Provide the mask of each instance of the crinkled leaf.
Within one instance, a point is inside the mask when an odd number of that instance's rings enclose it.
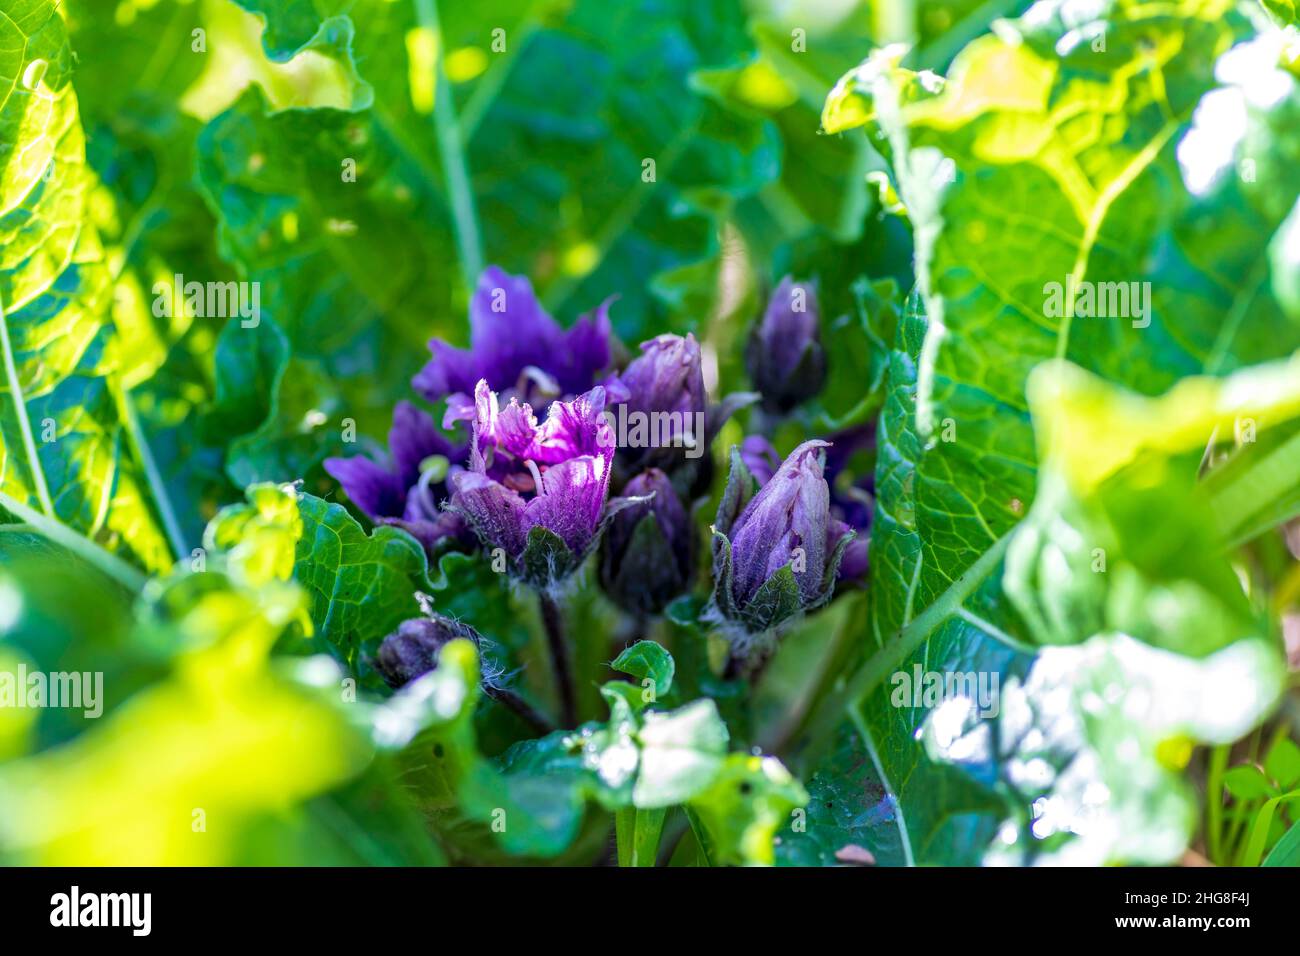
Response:
[[[304,494],[298,502],[303,528],[295,558],[294,577],[306,590],[318,636],[356,672],[362,667],[362,651],[395,629],[402,620],[419,615],[419,607],[413,594],[427,588],[427,560],[423,548],[408,533],[390,526],[377,527],[368,535],[344,507]]]

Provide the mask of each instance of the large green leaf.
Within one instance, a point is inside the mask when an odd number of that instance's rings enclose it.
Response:
[[[1253,172],[1291,154],[1294,123],[1282,123],[1298,102],[1294,93],[1250,110],[1254,140],[1226,158],[1251,160],[1242,173],[1179,162],[1182,144],[1198,147],[1215,132],[1214,63],[1246,29],[1227,3],[1189,2],[1168,9],[1116,2],[1105,21],[1062,22],[1071,15],[1050,4],[1036,17],[971,44],[958,58],[941,92],[899,91],[915,79],[878,63],[858,75],[871,100],[890,142],[901,193],[917,230],[918,276],[932,327],[922,353],[917,421],[924,440],[936,440],[950,423],[952,440],[937,441],[918,464],[916,483],[928,566],[959,573],[1021,518],[1033,497],[1035,456],[1023,385],[1035,363],[1059,355],[1141,392],[1157,393],[1188,372],[1220,373],[1286,352],[1300,343],[1300,326],[1288,321],[1267,291],[1225,278],[1268,268],[1260,255],[1300,188],[1293,164],[1262,189]],[[1065,285],[1069,276],[1082,283],[1137,283],[1152,296],[1146,314],[1100,318],[1052,315],[1049,284]],[[1233,103],[1250,104],[1262,83],[1285,81],[1284,71],[1270,67],[1223,91]],[[1237,62],[1268,50],[1234,50]],[[1104,27],[1104,50],[1087,41]]]
[[[142,443],[149,449],[159,479],[153,488],[176,550],[187,551],[201,540],[204,518],[238,494],[221,473],[225,442],[239,434],[199,435],[190,427],[213,392],[212,343],[225,318],[172,310],[155,316],[156,284],[170,285],[178,274],[188,280],[228,282],[236,277],[217,254],[214,220],[193,181],[196,139],[203,125],[183,105],[186,94],[212,66],[212,53],[195,47],[196,30],[213,32],[213,4],[168,2],[115,5],[73,0],[63,5],[77,58],[73,77],[87,139],[87,159],[100,180],[89,207],[113,278],[112,316],[117,327],[121,377]],[[227,49],[225,38],[213,35],[212,45]]]
[[[770,127],[734,118],[691,90],[690,77],[697,69],[728,62],[748,47],[738,4],[719,0],[711,4],[617,5],[581,2],[536,21],[490,8],[361,2],[348,5],[356,58],[375,93],[375,106],[350,114],[322,111],[269,115],[253,93],[215,121],[203,138],[201,180],[221,218],[224,253],[252,277],[262,279],[274,313],[320,323],[323,339],[287,326],[292,341],[314,350],[349,340],[367,326],[366,315],[382,314],[412,352],[405,365],[420,361],[424,337],[460,317],[466,287],[453,262],[452,231],[460,231],[461,249],[476,249],[470,269],[489,261],[532,276],[548,304],[562,315],[593,307],[611,293],[623,296],[613,315],[616,326],[631,338],[659,328],[666,308],[648,299],[643,274],[689,267],[719,252],[713,224],[729,202],[774,177],[779,159]],[[311,36],[300,5],[256,3],[268,18],[268,47],[285,54]],[[457,54],[442,100],[433,96],[435,74],[448,69],[440,42]],[[462,108],[449,127],[435,112],[453,102]],[[356,160],[356,182],[342,183],[340,163]],[[458,208],[460,190],[474,193],[470,209]],[[403,262],[440,263],[441,269],[402,267]],[[298,228],[285,235],[284,215],[295,216]],[[645,160],[654,160],[654,178],[642,179]],[[470,178],[447,191],[462,166]],[[424,250],[419,256],[393,254],[397,247]]]
[[[85,161],[85,142],[71,80],[73,61],[65,25],[53,2],[22,0],[10,6],[0,24],[0,83],[8,90],[0,117],[4,145],[0,158],[0,342],[6,385],[0,413],[0,491],[85,535],[98,537],[144,566],[159,570],[172,557],[145,489],[139,443],[128,439],[129,410],[124,403],[121,342],[111,321],[112,279],[88,206],[97,180]]]
[[[273,661],[268,655],[280,635],[302,618],[303,595],[291,580],[294,547],[302,526],[294,494],[269,485],[249,491],[249,503],[224,510],[208,530],[203,568],[178,567],[153,583],[129,613],[118,598],[103,593],[103,584],[72,562],[18,564],[18,578],[44,570],[40,586],[25,585],[14,611],[17,636],[41,666],[61,665],[77,672],[98,666],[106,650],[132,667],[100,692],[104,716],[65,742],[0,766],[0,802],[6,862],[76,865],[206,865],[331,858],[340,862],[437,861],[436,851],[414,831],[411,806],[375,763],[374,745],[355,719],[357,704],[347,702],[343,672],[327,658]],[[348,807],[358,793],[379,790],[390,802],[362,849]],[[58,632],[79,606],[95,608],[96,624],[77,624],[74,641]],[[387,844],[395,827],[411,850]],[[2,585],[11,589],[15,577],[6,567]],[[356,787],[335,795],[330,792],[350,780]]]
[[[885,681],[898,666],[918,662],[927,670],[996,673],[1004,680],[1023,671],[1025,632],[1000,591],[1001,554],[1034,499],[1038,456],[1028,415],[1027,378],[1037,363],[1058,355],[1136,391],[1155,394],[1190,372],[1220,373],[1287,352],[1300,343],[1300,331],[1268,293],[1266,247],[1300,189],[1292,167],[1261,188],[1253,172],[1280,162],[1293,151],[1295,86],[1261,48],[1228,49],[1249,30],[1226,3],[1185,3],[1159,7],[1119,2],[1076,14],[1064,4],[1039,4],[1035,14],[970,44],[955,60],[946,81],[898,67],[899,51],[883,51],[843,80],[831,96],[823,120],[831,131],[868,123],[889,159],[916,233],[919,289],[929,323],[919,327],[912,309],[891,364],[877,472],[878,504],[872,543],[874,640],[882,650],[849,684],[850,691],[873,689],[862,709],[889,787],[897,787],[903,825],[919,862],[963,843],[952,828],[974,824],[987,833],[1001,754],[990,750],[963,783],[921,750],[914,735],[926,712],[890,705]],[[1049,285],[1071,277],[1097,283],[1150,283],[1150,311],[1107,318],[1052,314]],[[1222,94],[1250,109],[1247,138],[1220,150],[1218,167],[1197,167]],[[1072,436],[1082,455],[1098,454],[1106,435]],[[1264,102],[1259,91],[1270,83],[1287,91]],[[1075,621],[1072,642],[1090,636],[1084,621]],[[1225,89],[1215,89],[1215,63],[1224,66]],[[1245,293],[1234,277],[1257,270]],[[1243,57],[1258,61],[1255,76],[1241,66]]]

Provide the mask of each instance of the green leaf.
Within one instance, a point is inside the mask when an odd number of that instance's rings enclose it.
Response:
[[[707,698],[667,713],[647,713],[637,736],[641,751],[640,765],[632,795],[633,804],[640,808],[666,807],[688,800],[711,782],[719,772],[726,753],[728,733],[713,702]]]
[[[610,665],[612,669],[632,676],[641,681],[650,681],[656,697],[666,696],[671,689],[675,667],[674,660],[663,647],[654,641],[642,640],[624,649]]]
[[[277,861],[321,861],[321,849],[337,838],[337,821],[328,825],[304,805],[363,775],[373,764],[374,746],[354,722],[356,705],[343,706],[343,673],[327,658],[273,662],[268,655],[274,643],[299,616],[302,594],[289,578],[300,523],[293,491],[269,486],[250,489],[248,503],[225,509],[208,528],[206,568],[177,567],[165,578],[153,581],[135,606],[134,620],[102,593],[102,584],[64,562],[57,574],[42,574],[53,601],[20,626],[38,624],[44,640],[67,640],[55,623],[73,603],[93,598],[98,627],[77,626],[65,666],[78,670],[97,664],[99,651],[87,652],[87,637],[107,641],[102,650],[131,663],[103,716],[67,743],[0,766],[3,843],[7,862],[54,865],[226,865],[264,861],[272,845]],[[389,814],[410,824],[410,806],[395,793]],[[80,793],[98,794],[93,814],[77,809]],[[43,588],[23,587],[24,605],[40,601]],[[202,759],[157,759],[159,754],[200,754]],[[32,647],[51,663],[50,648]]]
[[[1262,6],[1281,24],[1294,26],[1300,23],[1300,18],[1297,14],[1297,9],[1293,0],[1261,0]]]
[[[760,587],[744,609],[747,626],[755,633],[760,633],[774,627],[799,613],[802,606],[801,594],[791,564],[786,564],[770,576]]]
[[[897,283],[890,279],[874,282],[859,280],[853,284],[854,311],[833,320],[827,338],[828,353],[834,357],[829,366],[829,377],[820,402],[825,431],[832,432],[865,424],[883,403],[889,361],[902,309]],[[862,376],[864,368],[869,371],[864,391]]]
[[[1224,776],[1224,785],[1231,795],[1240,800],[1252,800],[1266,798],[1272,795],[1272,786],[1259,768],[1252,765],[1242,765],[1228,770]]]
[[[1286,833],[1264,860],[1262,866],[1274,867],[1285,866],[1292,867],[1300,865],[1300,823],[1296,823],[1289,828]]]
[[[660,837],[667,810],[662,808],[645,810],[632,807],[619,810],[616,815],[616,833],[619,867],[654,866]]]
[[[844,707],[868,690],[855,729],[868,738],[862,743],[878,763],[882,784],[895,810],[883,822],[898,830],[902,862],[971,864],[977,862],[979,849],[993,836],[1001,806],[988,786],[996,775],[996,759],[965,773],[934,759],[917,738],[929,710],[907,698],[899,707],[888,684],[893,673],[911,674],[918,664],[924,671],[985,674],[1002,680],[1024,670],[1026,659],[1006,630],[1017,630],[999,594],[996,551],[969,583],[948,580],[944,566],[931,567],[923,550],[916,492],[916,464],[925,449],[914,425],[918,360],[928,326],[918,296],[912,296],[898,326],[896,342],[888,357],[887,388],[877,431],[876,500],[870,547],[873,586],[870,629],[864,653],[873,653],[879,668],[861,667],[848,692],[830,696],[821,707],[823,732],[843,734]],[[816,768],[831,784],[846,765],[841,759],[838,768]]]
[[[1269,778],[1284,790],[1290,789],[1300,782],[1300,748],[1289,738],[1281,737],[1272,746],[1265,757],[1264,768]]]
[[[1247,28],[1222,2],[1187,3],[1180,17],[1121,0],[1106,6],[1106,23],[1064,25],[1060,3],[972,43],[958,56],[940,93],[934,84],[880,62],[846,79],[845,87],[867,93],[857,123],[875,116],[888,136],[896,175],[917,231],[919,282],[933,329],[924,348],[916,417],[921,438],[931,441],[950,422],[957,440],[939,441],[919,461],[915,485],[928,567],[961,569],[1016,523],[1033,497],[1035,453],[1023,389],[1030,370],[1043,359],[1060,356],[1145,394],[1159,393],[1189,372],[1223,373],[1300,345],[1300,327],[1285,318],[1269,295],[1243,301],[1235,285],[1184,281],[1189,266],[1206,275],[1249,274],[1300,188],[1296,176],[1282,173],[1269,189],[1287,198],[1283,207],[1252,182],[1179,164],[1179,143],[1195,144],[1213,134],[1197,128],[1193,117],[1212,87],[1213,63]],[[1149,311],[1129,316],[1056,315],[1051,294],[1071,277],[1084,283],[1133,282],[1152,291]],[[1294,83],[1276,71],[1293,93],[1249,114],[1259,152],[1270,168],[1289,152],[1292,131],[1270,127],[1296,109]],[[1107,102],[1105,135],[1084,136],[1064,121],[1075,102]],[[1133,87],[1123,88],[1124,65],[1148,60],[1162,68],[1144,70]],[[1212,217],[1222,241],[1199,243],[1200,224]],[[1105,51],[1095,53],[1085,38],[1105,26]],[[1226,95],[1249,100],[1258,78]],[[996,210],[986,205],[989,189],[1001,197]],[[985,237],[1004,236],[992,253]],[[1269,54],[1242,49],[1237,58]]]
[[[805,866],[865,863],[868,854],[877,866],[900,866],[909,863],[910,846],[905,842],[897,820],[899,810],[897,801],[884,787],[861,732],[848,720],[838,730],[833,751],[809,781],[806,816],[789,819],[780,829],[776,850],[777,865]]]
[[[730,754],[709,786],[690,800],[688,808],[702,833],[701,845],[712,865],[772,865],[774,861],[774,838],[777,831],[791,819],[792,811],[808,801],[808,795],[777,758]]]
[[[748,46],[739,9],[733,2],[616,7],[585,0],[533,22],[512,7],[365,3],[316,9],[264,0],[246,5],[268,13],[267,50],[288,57],[328,24],[356,22],[353,51],[375,93],[374,105],[347,114],[326,110],[269,114],[254,91],[213,122],[200,145],[200,181],[222,222],[223,252],[263,286],[274,315],[302,317],[286,330],[297,347],[320,351],[360,336],[357,346],[403,370],[392,381],[408,378],[430,332],[429,316],[450,317],[463,309],[464,286],[404,268],[392,249],[425,249],[420,261],[447,261],[455,252],[439,240],[455,230],[479,232],[485,260],[531,276],[550,308],[572,315],[616,292],[623,296],[612,317],[621,334],[637,339],[665,327],[668,312],[691,322],[696,301],[655,301],[647,296],[644,272],[676,273],[720,259],[715,226],[731,203],[776,176],[780,147],[770,125],[738,120],[693,89],[694,71],[729,61]],[[447,50],[469,50],[490,64],[481,78],[434,93],[428,74],[447,69],[438,59]],[[356,159],[356,182],[341,183],[339,163]],[[407,37],[406,58],[392,55],[393,37]],[[322,244],[304,238],[329,234],[333,223],[349,224]],[[383,336],[402,339],[407,353],[384,346]],[[296,236],[282,229],[285,213],[297,218]],[[375,313],[388,318],[381,330],[365,319]],[[491,46],[497,29],[504,31],[504,51]],[[454,186],[463,166],[469,182]],[[457,206],[472,191],[470,209]]]
[[[1293,791],[1274,796],[1263,804],[1255,818],[1250,830],[1248,839],[1239,852],[1236,864],[1246,866],[1258,866],[1261,862],[1272,831],[1277,809],[1284,804],[1293,804],[1300,800],[1300,791]]]
[[[839,699],[872,689],[862,711],[888,780],[914,789],[897,795],[912,846],[968,846],[971,834],[933,836],[930,827],[961,819],[988,833],[1000,755],[985,748],[965,782],[925,783],[934,758],[917,755],[913,735],[924,713],[889,706],[882,684],[913,652],[926,669],[1011,675],[1024,671],[1025,629],[1001,593],[1000,555],[1041,484],[1026,387],[1031,370],[1046,358],[1065,357],[1105,380],[1144,394],[1158,394],[1189,373],[1225,374],[1300,345],[1300,330],[1267,292],[1267,264],[1258,256],[1291,208],[1300,184],[1281,158],[1292,153],[1296,87],[1265,50],[1242,47],[1231,55],[1268,64],[1257,77],[1232,84],[1225,94],[1247,106],[1250,145],[1236,144],[1234,159],[1256,155],[1278,175],[1265,190],[1249,177],[1192,166],[1190,157],[1212,136],[1201,108],[1215,87],[1213,64],[1250,29],[1224,2],[1186,3],[1176,13],[1118,0],[1070,22],[1066,3],[1039,4],[1036,14],[974,41],[956,57],[946,81],[902,69],[892,51],[884,51],[844,78],[828,100],[823,126],[830,131],[865,125],[890,164],[915,229],[920,307],[908,307],[881,420],[873,541],[873,640],[879,648]],[[1070,591],[1054,592],[1007,566],[1008,586],[1055,608],[1029,621],[1039,639],[1055,623],[1059,641],[1084,641],[1103,621],[1146,622],[1145,637],[1194,653],[1207,654],[1254,621],[1218,552],[1179,552],[1216,531],[1191,528],[1187,497],[1164,503],[1186,534],[1123,554],[1148,566],[1146,574],[1108,576],[1103,609],[1092,571],[1070,578]],[[1152,292],[1149,310],[1091,319],[1083,308],[1054,312],[1050,290],[1073,277],[1090,283],[1135,282]],[[1127,454],[1106,430],[1076,430],[1063,440],[1081,461]],[[1204,597],[1160,637],[1155,609],[1191,588]],[[1038,490],[1041,541],[1054,543],[1051,521],[1070,516],[1058,494]],[[1138,520],[1155,493],[1127,501],[1125,547],[1137,541]],[[1216,420],[1189,420],[1179,451],[1208,442]],[[1255,93],[1267,77],[1288,90],[1265,104]],[[1257,275],[1248,292],[1212,276]],[[1217,608],[1198,646],[1197,610]],[[1094,522],[1072,540],[1079,549],[1097,542]],[[1184,590],[1159,591],[1153,567]],[[1097,121],[1087,132],[1068,117],[1086,115]],[[1117,485],[1102,510],[1126,499]],[[1104,51],[1087,42],[1105,27]],[[1216,241],[1205,242],[1206,222],[1214,222]],[[1029,551],[1029,531],[1015,540]],[[1281,368],[1264,376],[1280,383]]]
[[[576,558],[561,537],[544,527],[536,525],[529,529],[526,547],[520,559],[525,578],[539,588],[544,588],[554,581],[562,578],[574,569]]]
[[[0,348],[6,386],[0,413],[0,491],[87,536],[101,538],[113,549],[149,569],[162,569],[172,558],[151,503],[137,445],[129,441],[116,330],[107,320],[113,281],[91,220],[89,204],[96,178],[85,162],[85,142],[71,79],[72,55],[63,19],[49,0],[20,0],[0,24],[0,76],[12,91],[0,109],[0,128],[13,148],[0,177]]]
[[[298,502],[303,528],[295,556],[294,577],[306,589],[317,634],[336,655],[358,673],[363,662],[362,651],[393,631],[402,620],[420,615],[414,592],[428,588],[427,561],[423,547],[405,531],[389,526],[378,526],[368,535],[344,507],[304,494]]]

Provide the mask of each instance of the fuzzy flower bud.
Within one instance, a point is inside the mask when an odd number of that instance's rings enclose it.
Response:
[[[779,626],[801,613],[824,605],[833,593],[837,571],[854,533],[843,522],[831,520],[829,488],[823,476],[825,441],[805,441],[787,457],[770,480],[759,489],[737,450],[733,450],[732,467],[714,527],[714,606],[717,614],[732,624],[742,646],[763,635],[772,635]]]
[[[435,669],[443,646],[457,638],[467,638],[479,644],[479,636],[472,628],[440,615],[404,620],[395,632],[384,638],[373,662],[376,670],[391,687],[398,688]]]

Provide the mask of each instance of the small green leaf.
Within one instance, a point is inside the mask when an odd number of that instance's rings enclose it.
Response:
[[[1230,794],[1238,800],[1252,800],[1270,797],[1273,792],[1271,784],[1260,769],[1252,765],[1242,765],[1228,770],[1224,777],[1224,785]]]
[[[1289,738],[1281,737],[1273,744],[1265,758],[1264,768],[1267,775],[1280,789],[1289,790],[1300,782],[1300,748]]]
[[[775,627],[799,613],[802,606],[802,597],[791,564],[786,564],[768,578],[759,588],[750,602],[742,609],[747,625],[753,632],[758,633]]]
[[[529,529],[526,546],[520,560],[525,580],[539,589],[544,589],[573,570],[575,556],[561,537],[543,526],[536,525]]]
[[[612,669],[632,676],[642,681],[650,679],[656,699],[667,695],[671,687],[676,665],[671,655],[660,645],[653,641],[643,640],[625,649],[610,665]]]

